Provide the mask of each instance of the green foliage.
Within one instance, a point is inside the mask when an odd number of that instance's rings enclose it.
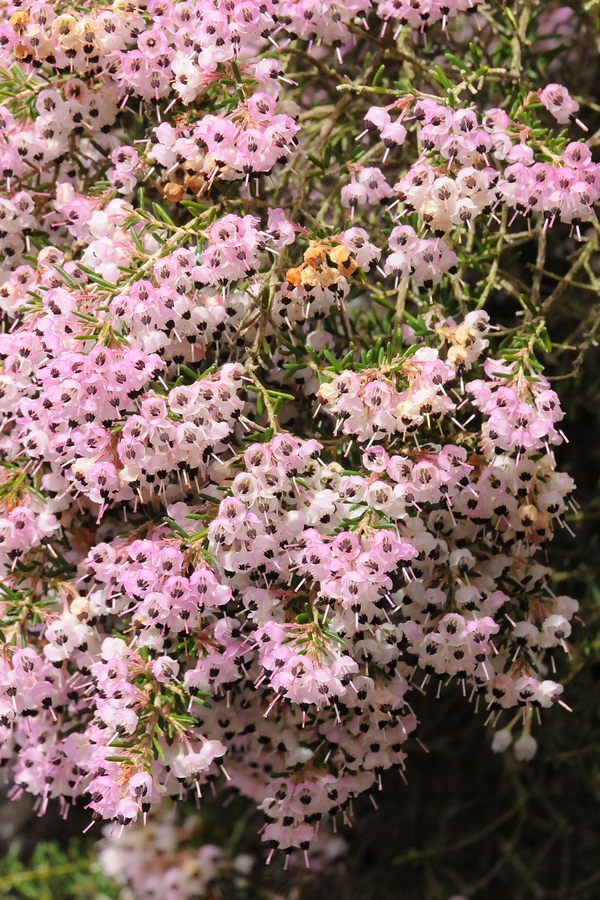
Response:
[[[5,900],[71,900],[117,900],[121,890],[102,874],[90,851],[90,845],[74,839],[65,852],[54,841],[37,844],[28,862],[21,861],[17,844],[12,846],[6,856],[0,862],[0,896]]]

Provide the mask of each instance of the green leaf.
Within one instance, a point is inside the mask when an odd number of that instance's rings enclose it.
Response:
[[[156,203],[152,203],[152,209],[156,218],[160,220],[171,227],[176,228],[175,222],[171,218],[166,212],[160,205]]]
[[[319,160],[313,155],[307,152],[307,156],[310,161],[316,166],[324,171],[325,167],[324,162]]]
[[[293,401],[297,399],[294,395],[280,391],[272,390],[268,388],[266,392],[269,397],[277,398],[281,398],[283,400],[291,400]]]
[[[345,641],[338,635],[334,633],[324,629],[323,634],[329,638],[338,642],[341,646],[345,646]]]
[[[470,43],[469,48],[469,54],[473,63],[473,66],[477,69],[480,65],[480,61],[479,52],[477,47],[474,43]]]
[[[338,374],[343,371],[342,367],[339,362],[332,354],[327,347],[323,347],[323,354]]]
[[[98,275],[91,269],[79,262],[76,264],[88,277],[88,278],[101,287],[111,291],[116,290],[116,285],[107,281],[107,280]]]
[[[92,325],[99,326],[100,324],[97,318],[89,314],[83,313],[75,310],[72,314],[77,318],[87,323]]]
[[[53,264],[55,269],[61,276],[67,285],[74,290],[81,291],[81,285],[70,275],[66,271],[63,267],[57,264]]]
[[[446,59],[462,71],[467,72],[469,71],[469,66],[451,53],[447,52],[445,54]]]
[[[445,88],[448,90],[452,90],[454,86],[446,74],[440,66],[436,65],[433,69],[432,74],[435,79]]]
[[[552,343],[546,328],[544,326],[539,333],[538,340],[540,344],[544,351],[548,353],[552,351]]]
[[[530,297],[524,293],[519,294],[519,299],[521,303],[525,308],[535,316],[538,312]]]
[[[235,79],[238,84],[242,84],[243,82],[241,74],[238,66],[234,59],[230,61],[231,68]]]
[[[206,212],[210,207],[197,201],[187,200],[182,200],[179,205],[180,205],[187,209],[192,213],[197,216],[201,215],[201,214]]]
[[[164,519],[176,533],[177,533],[182,537],[187,540],[190,538],[186,531],[178,525],[174,520],[167,516],[165,516]]]
[[[208,550],[203,548],[201,551],[202,556],[206,559],[214,569],[218,569],[219,567],[218,561],[216,559]]]
[[[141,255],[146,255],[146,251],[138,233],[134,227],[129,229],[129,233],[134,243],[136,248]]]
[[[382,64],[377,71],[373,79],[372,84],[374,87],[379,85],[381,82],[386,69],[385,64]]]

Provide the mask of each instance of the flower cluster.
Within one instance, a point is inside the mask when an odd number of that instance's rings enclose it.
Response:
[[[323,816],[345,811],[353,796],[375,785],[382,769],[405,764],[404,743],[417,724],[405,698],[420,667],[426,683],[432,676],[456,676],[493,711],[519,706],[526,710],[560,701],[561,685],[540,675],[544,665],[534,657],[564,645],[577,603],[551,594],[545,570],[532,555],[562,521],[572,484],[555,472],[550,446],[562,440],[552,423],[561,417],[557,397],[542,379],[525,378],[518,367],[487,363],[484,379],[469,382],[465,397],[484,414],[479,451],[469,457],[464,446],[420,444],[415,434],[456,411],[445,390],[457,372],[431,348],[418,348],[389,364],[389,373],[340,374],[320,391],[321,398],[363,447],[364,474],[344,474],[321,460],[322,444],[283,433],[264,443],[251,444],[229,474],[221,468],[203,474],[227,492],[214,512],[180,501],[168,507],[173,536],[164,524],[143,538],[116,538],[95,544],[80,565],[80,586],[62,612],[47,615],[42,655],[30,648],[13,652],[5,664],[3,729],[21,746],[15,782],[46,797],[87,795],[94,814],[129,822],[179,785],[198,789],[224,755],[232,785],[258,799],[268,818],[264,838],[274,847],[307,849]],[[226,406],[224,372],[218,385],[209,379],[171,390],[168,404],[187,420],[207,393]],[[480,312],[461,325],[445,324],[441,330],[451,347],[485,347],[486,317]],[[166,428],[166,404],[157,397],[142,400],[142,415],[128,417],[127,427]],[[84,729],[65,738],[45,738],[67,711]],[[416,437],[399,456],[372,442],[399,433]],[[108,636],[104,625],[114,617],[131,624],[131,641]],[[144,449],[127,431],[119,448]],[[301,766],[293,779],[270,775]],[[407,380],[403,393],[393,387],[398,378]],[[145,764],[157,743],[161,754]],[[124,758],[114,755],[115,742],[123,748]],[[209,526],[194,532],[197,519]],[[198,453],[199,435],[190,444]]]
[[[420,158],[394,186],[395,197],[403,206],[404,214],[415,211],[425,227],[441,238],[454,228],[471,227],[480,215],[497,214],[504,205],[518,215],[528,216],[534,211],[542,214],[548,225],[560,220],[578,226],[594,217],[593,206],[600,197],[600,170],[586,143],[572,142],[549,162],[536,159],[537,141],[529,128],[514,121],[502,109],[489,109],[481,119],[474,110],[462,107],[456,111],[433,100],[419,100],[413,103],[408,99],[401,100],[399,118],[392,122],[390,114],[396,108],[373,107],[365,116],[366,132],[378,132],[387,152],[390,146],[389,133],[394,130],[396,145],[404,142],[406,130],[401,120],[416,119],[418,138],[423,148]],[[368,193],[360,180],[346,188],[345,201],[348,205],[387,198],[391,195],[387,183],[369,174],[365,182],[371,180],[377,185]],[[555,92],[542,92],[541,98],[551,111],[573,109],[554,84]],[[566,119],[558,113],[560,122]]]
[[[558,84],[486,113],[410,89],[389,106],[367,108],[362,95],[378,93],[333,69],[343,55],[363,67],[374,18],[384,28],[425,28],[471,9],[469,0],[326,3],[265,0],[119,2],[86,8],[15,0],[0,12],[1,69],[0,332],[0,761],[11,771],[13,797],[29,790],[43,812],[51,799],[85,806],[92,820],[114,820],[121,829],[152,816],[162,801],[229,790],[250,798],[264,814],[263,838],[272,852],[313,851],[318,833],[352,820],[354,797],[381,789],[383,771],[404,768],[419,724],[410,704],[411,691],[457,683],[496,729],[494,751],[514,743],[519,759],[534,755],[533,715],[563,700],[555,662],[566,652],[577,601],[554,594],[543,551],[572,508],[573,480],[555,467],[563,411],[536,355],[547,346],[537,273],[526,317],[498,341],[484,304],[500,284],[499,257],[525,216],[544,249],[548,225],[589,223],[600,195],[600,171],[587,145],[544,130],[530,114],[540,104],[561,124],[569,124],[579,107]],[[161,832],[166,859],[151,857],[139,831],[104,852],[106,865],[138,894],[184,898],[206,890],[223,874],[242,886],[247,864],[208,844],[180,867],[173,819]],[[384,145],[379,167],[362,141],[376,134]],[[487,286],[478,298],[475,277],[491,258]],[[320,77],[333,71],[335,106]],[[410,158],[413,127],[421,149]]]
[[[248,886],[248,877],[254,867],[255,859],[248,854],[239,854],[232,858],[227,856],[221,847],[208,842],[196,848],[193,843],[196,820],[192,817],[178,823],[172,809],[151,817],[145,828],[129,829],[118,838],[108,829],[101,844],[98,861],[105,874],[127,889],[127,896],[135,900],[147,898],[162,897],[168,900],[192,900],[211,896],[216,884],[222,882],[234,889],[236,896],[243,896]]]
[[[342,373],[331,382],[322,386],[319,392],[320,399],[328,404],[331,411],[338,419],[336,430],[340,429],[346,434],[360,441],[371,440],[399,432],[405,436],[416,433],[421,425],[427,420],[430,425],[455,409],[455,404],[446,392],[444,386],[454,375],[453,369],[440,359],[438,352],[434,348],[416,347],[414,353],[397,368],[391,367],[390,378],[384,378],[379,370],[356,373],[350,372]],[[407,385],[403,390],[398,390],[398,377]]]
[[[391,21],[395,27],[394,36],[398,35],[401,29],[405,26],[422,31],[438,22],[442,22],[442,27],[445,31],[449,19],[456,17],[461,12],[472,12],[476,10],[477,4],[476,0],[380,0],[377,5],[378,14],[385,23],[384,28]]]
[[[304,252],[302,263],[287,270],[284,284],[277,294],[273,306],[276,323],[281,330],[288,330],[293,322],[303,324],[308,318],[321,319],[328,313],[334,304],[341,309],[350,289],[349,279],[361,268],[370,268],[380,257],[380,250],[369,242],[367,232],[360,228],[350,228],[330,242],[310,241],[308,249]]]
[[[458,267],[458,257],[439,236],[433,239],[419,238],[410,224],[394,227],[389,237],[389,247],[392,252],[387,257],[384,264],[385,273],[394,275],[396,287],[399,280],[411,278],[416,285],[431,288],[440,282],[446,273],[455,274]]]
[[[270,172],[277,163],[285,163],[293,148],[299,126],[293,117],[277,111],[277,93],[270,83],[263,84],[259,80],[257,85],[271,91],[257,90],[227,115],[206,115],[199,121],[177,129],[167,122],[163,122],[154,130],[146,156],[148,161],[161,172],[163,192],[169,200],[179,202],[186,193],[200,197],[209,191],[215,179],[232,180]],[[276,76],[278,70],[273,67],[267,77]],[[257,81],[262,73],[256,72]]]

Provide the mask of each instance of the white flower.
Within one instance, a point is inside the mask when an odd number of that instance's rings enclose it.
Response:
[[[523,735],[514,743],[514,752],[517,759],[524,761],[529,761],[535,756],[537,749],[537,741],[532,737],[527,735]]]

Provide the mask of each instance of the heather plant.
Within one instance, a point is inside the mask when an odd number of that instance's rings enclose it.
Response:
[[[16,796],[34,794],[40,814],[56,799],[65,817],[75,803],[88,810],[89,824],[116,823],[103,860],[137,896],[193,897],[221,877],[243,893],[256,858],[228,853],[208,841],[170,885],[153,872],[152,840],[170,859],[189,826],[157,817],[162,802],[241,794],[261,810],[265,860],[325,857],[336,828],[353,822],[353,800],[367,794],[375,806],[386,770],[410,776],[411,750],[420,742],[414,695],[458,692],[489,725],[491,750],[531,760],[549,707],[571,711],[562,679],[578,602],[555,585],[547,548],[577,511],[573,478],[556,463],[556,452],[568,439],[553,375],[568,380],[582,369],[600,321],[589,303],[569,339],[551,322],[565,292],[575,282],[593,298],[600,172],[586,102],[561,82],[561,34],[568,43],[578,26],[554,5],[453,2],[316,3],[263,0],[120,2],[87,6],[20,1],[2,4],[0,39],[1,222],[0,529],[2,652],[0,659],[0,755]]]

